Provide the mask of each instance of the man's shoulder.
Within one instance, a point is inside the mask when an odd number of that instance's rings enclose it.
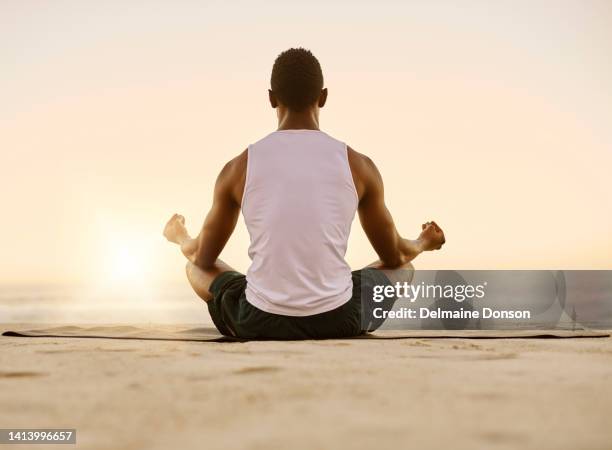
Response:
[[[246,169],[248,157],[248,147],[238,155],[226,163],[221,172],[221,175],[232,177],[230,176],[238,174],[245,171]]]
[[[229,193],[229,194],[239,205],[241,202],[242,192],[244,188],[246,173],[248,153],[247,148],[244,151],[226,163],[217,178],[217,185],[220,191]]]
[[[364,196],[366,192],[370,190],[372,186],[378,182],[378,171],[372,159],[366,155],[356,151],[347,144],[347,153],[349,164],[353,178],[354,183],[360,199]]]
[[[366,174],[376,169],[375,165],[371,158],[366,155],[355,150],[347,144],[347,152],[349,163],[351,167],[351,170],[356,171],[363,174]]]

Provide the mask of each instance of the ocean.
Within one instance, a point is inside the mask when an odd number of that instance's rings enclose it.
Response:
[[[0,323],[98,323],[167,323],[172,324],[181,323],[213,325],[205,304],[194,292],[186,282],[160,284],[154,287],[146,288],[130,286],[112,288],[75,283],[53,284],[48,283],[20,284],[8,284],[0,285]]]

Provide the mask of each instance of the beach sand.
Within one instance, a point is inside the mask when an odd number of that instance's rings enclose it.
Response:
[[[88,449],[374,449],[428,448],[537,449],[612,449],[612,338],[478,340],[456,339],[352,340],[284,342],[214,343],[123,340],[0,337],[0,428],[77,428],[77,448]],[[1,448],[30,448],[23,445],[5,445]]]

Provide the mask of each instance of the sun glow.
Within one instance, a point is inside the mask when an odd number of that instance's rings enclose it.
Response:
[[[136,223],[130,222],[126,218],[113,220],[112,216],[107,216],[98,219],[98,232],[99,242],[97,251],[98,257],[98,263],[94,265],[92,275],[99,284],[111,289],[116,288],[134,290],[142,290],[154,282],[156,265],[155,244],[162,241],[157,234],[147,233],[145,227],[138,227]]]
[[[108,249],[108,254],[104,263],[107,279],[114,283],[138,283],[143,282],[150,275],[151,269],[151,261],[146,250],[141,247],[143,246],[126,244],[125,246],[113,246]]]

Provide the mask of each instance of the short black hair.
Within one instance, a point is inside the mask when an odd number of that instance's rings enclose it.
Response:
[[[291,48],[279,54],[274,63],[271,76],[271,89],[280,103],[294,111],[302,111],[317,101],[324,83],[321,67],[318,60],[308,49],[300,48]]]

